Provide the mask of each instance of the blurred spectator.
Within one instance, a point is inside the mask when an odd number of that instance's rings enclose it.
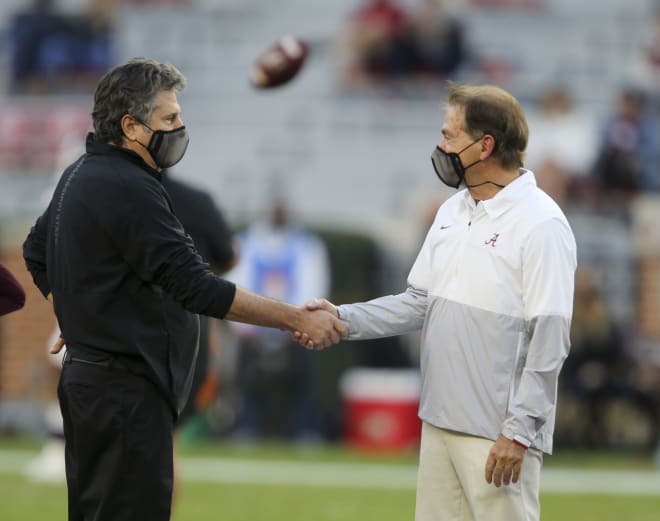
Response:
[[[620,333],[609,312],[608,306],[600,290],[599,281],[600,274],[593,266],[585,265],[576,270],[573,319],[571,325],[571,350],[564,364],[560,379],[560,387],[565,394],[585,404],[579,409],[587,415],[580,414],[579,425],[573,425],[575,433],[579,433],[580,442],[592,447],[602,447],[606,445],[607,430],[605,424],[606,409],[610,401],[625,384],[628,365],[623,352]]]
[[[644,29],[645,31],[641,51],[634,64],[634,75],[645,90],[651,93],[657,97],[660,96],[660,3],[656,1],[652,16],[649,16],[648,21]]]
[[[638,386],[633,377],[636,371],[634,361],[625,348],[623,332],[614,319],[602,292],[602,272],[591,265],[581,265],[576,272],[574,309],[571,327],[571,351],[565,362],[560,379],[560,392],[562,396],[562,418],[558,419],[558,437],[561,442],[586,448],[606,448],[610,447],[648,449],[654,442],[657,429],[653,399]]]
[[[592,117],[576,108],[569,90],[561,85],[546,89],[536,102],[535,107],[528,111],[528,123],[530,130],[529,142],[526,155],[526,166],[536,173],[538,185],[562,206],[568,200],[583,200],[592,198],[594,189],[593,182],[589,175],[594,159],[597,143],[597,133]]]
[[[54,0],[35,0],[31,7],[14,15],[10,23],[11,65],[11,90],[20,93],[39,93],[80,88],[92,88],[98,79],[112,64],[112,20],[114,3],[106,0],[89,0],[84,12],[71,15],[58,12]]]
[[[470,0],[470,3],[474,6],[480,7],[495,8],[527,9],[538,9],[544,6],[543,0]]]
[[[644,402],[650,412],[651,426],[653,430],[651,443],[655,446],[654,455],[654,463],[660,471],[660,363],[656,360],[642,360],[635,369],[633,380],[635,387],[645,399]]]
[[[233,268],[237,261],[237,252],[231,232],[222,213],[211,197],[206,192],[178,179],[167,169],[161,172],[161,181],[171,200],[174,213],[193,242],[198,253],[216,274],[223,274]],[[177,420],[177,434],[196,417],[206,412],[214,404],[218,391],[218,360],[221,349],[219,336],[217,332],[221,322],[213,317],[198,315],[200,324],[199,335],[199,348],[189,397]],[[181,477],[177,458],[175,458],[173,499],[177,497]]]
[[[410,28],[410,19],[402,7],[394,0],[364,0],[359,8],[351,15],[342,41],[344,57],[344,83],[348,86],[359,86],[375,78],[407,72],[412,66],[412,58],[407,40]]]
[[[414,58],[413,66],[416,73],[428,73],[445,77],[453,74],[464,61],[466,57],[465,39],[463,29],[458,20],[450,14],[446,0],[418,0],[417,4],[410,12],[410,27],[408,37]]]
[[[243,401],[235,434],[237,438],[249,440],[270,437],[290,438],[299,441],[312,441],[320,437],[320,411],[314,404],[311,366],[315,353],[303,349],[291,339],[289,333],[242,324],[231,323],[240,338],[237,381]],[[300,305],[317,295],[328,295],[330,282],[329,261],[325,245],[317,236],[290,223],[286,203],[279,201],[273,204],[267,222],[256,222],[239,235],[240,260],[235,269],[226,276],[239,285],[273,298]]]
[[[172,201],[174,213],[194,242],[197,251],[204,261],[209,263],[216,274],[223,274],[233,268],[237,261],[237,253],[231,232],[222,213],[213,200],[207,193],[173,177],[169,171],[162,171],[162,183]],[[212,363],[213,353],[217,356],[219,348],[216,338],[211,338],[211,325],[216,319],[200,315],[200,326],[199,349],[190,397],[179,417],[178,424],[182,426],[197,413],[205,410],[214,401],[217,384],[217,374]]]
[[[601,142],[593,169],[593,176],[600,184],[606,196],[612,196],[626,203],[630,196],[640,191],[660,190],[660,169],[657,126],[646,103],[646,98],[642,92],[633,88],[624,88],[618,95],[613,112],[604,125]]]
[[[385,79],[400,78],[412,79],[419,75],[437,75],[445,77],[455,72],[466,58],[464,35],[460,23],[450,13],[448,0],[421,0],[409,11],[393,0],[368,0],[351,16],[344,38],[344,84],[349,87],[360,86]]]
[[[25,471],[26,476],[35,481],[57,482],[65,480],[65,448],[63,419],[57,399],[48,404],[44,412],[45,425],[48,436],[39,453],[26,464]],[[65,351],[63,348],[58,354],[51,354],[50,351],[54,344],[60,340],[61,333],[57,324],[48,339],[45,353],[48,359],[48,371],[53,373],[54,379],[59,378]]]

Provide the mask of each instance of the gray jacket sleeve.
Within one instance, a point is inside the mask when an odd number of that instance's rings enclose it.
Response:
[[[426,314],[428,298],[426,292],[409,286],[406,291],[400,294],[381,297],[362,303],[351,304],[338,306],[338,310],[341,320],[347,324],[349,331],[348,340],[355,340],[372,339],[405,334],[422,328]]]
[[[554,428],[557,400],[559,374],[570,348],[570,329],[574,289],[574,275],[577,263],[575,242],[568,224],[558,220],[549,220],[537,226],[525,241],[525,249],[523,253],[523,289],[525,297],[525,342],[519,358],[525,363],[517,368],[507,413],[502,430],[503,435],[527,445],[551,449],[551,441],[538,438],[551,436]]]
[[[502,433],[505,437],[519,441],[528,446],[535,443],[538,433],[547,422],[551,424],[550,432],[554,431],[554,418],[556,409],[559,372],[570,348],[570,321],[567,317],[557,316],[536,317],[527,326],[528,333],[531,337],[516,392],[510,399],[509,412],[503,426]]]

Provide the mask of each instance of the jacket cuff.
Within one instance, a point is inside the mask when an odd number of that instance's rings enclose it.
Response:
[[[522,447],[525,449],[529,449],[531,445],[531,441],[528,440],[521,436],[517,435],[515,435],[512,440],[513,442]]]
[[[517,442],[527,448],[531,446],[536,436],[534,425],[535,422],[533,418],[513,418],[513,417],[506,420],[502,431],[502,435],[515,442]]]
[[[346,339],[351,339],[351,335],[355,333],[355,331],[352,331],[350,325],[350,318],[350,314],[344,306],[340,305],[337,308],[337,313],[338,317],[341,321],[346,327],[348,332]]]

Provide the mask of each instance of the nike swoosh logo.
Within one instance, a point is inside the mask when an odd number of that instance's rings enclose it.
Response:
[[[450,227],[450,225],[441,225],[440,229],[443,230],[444,230]]]

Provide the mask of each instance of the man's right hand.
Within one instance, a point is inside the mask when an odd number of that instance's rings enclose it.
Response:
[[[322,349],[340,341],[347,333],[347,327],[334,315],[322,309],[312,310],[305,307],[298,307],[257,294],[243,288],[236,287],[236,292],[230,308],[224,318],[230,320],[294,332],[299,332],[306,335],[304,342],[299,341],[303,346],[309,349]]]
[[[300,329],[294,333],[294,337],[304,348],[320,350],[340,342],[342,338],[347,335],[347,328],[337,317],[336,312],[330,312],[324,308],[311,309],[306,306],[302,311],[303,320],[300,325]]]
[[[315,298],[305,304],[305,309],[311,312],[326,312],[338,319],[338,312],[337,307],[326,299],[319,298]],[[297,341],[299,344],[308,349],[311,349],[312,341],[307,331],[302,330],[293,333],[293,339]],[[343,338],[346,337],[348,332],[346,326],[340,322],[342,329],[341,338],[331,344],[314,347],[319,350],[329,346],[338,342]]]
[[[311,311],[318,310],[324,310],[332,314],[339,319],[338,311],[336,306],[326,299],[322,298],[316,298],[311,300],[305,304],[305,308]]]

